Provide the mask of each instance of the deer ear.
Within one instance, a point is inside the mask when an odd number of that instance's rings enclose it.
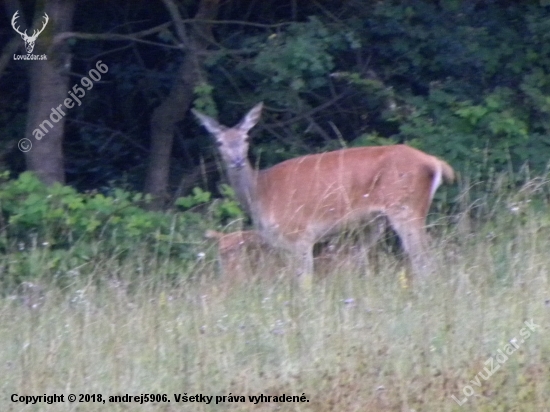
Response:
[[[201,113],[194,109],[191,109],[191,111],[196,117],[201,125],[205,127],[207,131],[214,135],[216,135],[224,131],[225,127],[219,124],[217,121],[210,117]]]
[[[241,121],[237,126],[240,130],[246,133],[253,127],[257,124],[260,118],[263,107],[263,102],[261,102],[256,105],[245,115]]]

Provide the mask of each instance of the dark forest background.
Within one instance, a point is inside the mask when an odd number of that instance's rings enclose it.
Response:
[[[6,0],[0,9],[2,54],[0,64],[0,166],[14,177],[26,170],[33,170],[45,183],[65,182],[82,191],[120,186],[149,193],[163,204],[198,187],[216,192],[220,169],[210,139],[189,114],[192,106],[230,125],[259,100],[266,104],[261,124],[253,131],[252,155],[262,168],[299,155],[343,147],[404,142],[445,159],[464,176],[482,177],[499,170],[516,172],[526,165],[534,174],[545,171],[550,153],[550,7],[546,1],[371,1],[189,0],[129,1],[71,0],[22,1]],[[69,89],[92,85],[75,107],[38,142],[31,133],[68,95]],[[24,43],[9,23],[17,10],[21,30],[41,27],[45,11],[51,20],[37,39],[34,54],[47,54],[48,61],[14,61],[13,54],[25,54]],[[82,81],[99,62],[109,68],[99,81]],[[32,149],[24,155],[16,146],[21,138],[31,139]]]

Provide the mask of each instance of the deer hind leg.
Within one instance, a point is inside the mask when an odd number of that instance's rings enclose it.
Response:
[[[399,216],[388,216],[391,225],[398,235],[401,241],[403,247],[409,258],[414,274],[418,276],[429,274],[434,272],[435,268],[433,260],[429,252],[429,238],[424,226],[425,219]]]
[[[295,268],[297,277],[299,282],[301,286],[309,287],[312,281],[314,271],[313,244],[304,244],[300,245],[296,245],[294,252],[298,266]]]
[[[388,227],[388,220],[385,215],[376,215],[369,223],[366,229],[367,229],[361,243],[363,253],[362,265],[361,269],[363,273],[366,273],[367,269],[374,266],[374,271],[376,271],[378,266],[378,257],[376,251],[376,246],[385,233]]]
[[[306,248],[308,249],[305,248],[300,251],[301,263],[302,263],[300,269],[300,275],[312,275],[314,271],[313,248],[311,247]]]

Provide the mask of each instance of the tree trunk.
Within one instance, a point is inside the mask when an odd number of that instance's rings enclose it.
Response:
[[[65,178],[62,147],[67,109],[61,106],[63,116],[53,114],[56,108],[62,105],[68,96],[70,78],[66,73],[70,70],[71,58],[68,47],[64,44],[53,49],[50,47],[54,36],[58,33],[71,30],[74,7],[74,0],[46,0],[45,9],[36,11],[35,27],[40,25],[45,12],[49,17],[49,21],[44,31],[38,36],[33,53],[38,54],[46,54],[48,60],[34,61],[28,61],[30,82],[30,93],[25,137],[31,141],[32,147],[26,154],[27,167],[36,173],[44,183],[49,184],[56,182],[64,183]]]
[[[163,206],[168,197],[168,184],[170,165],[170,159],[176,123],[184,119],[193,100],[193,90],[200,83],[203,57],[199,53],[206,50],[208,45],[208,39],[212,37],[211,24],[203,23],[192,23],[190,32],[186,36],[184,24],[181,20],[175,22],[179,36],[186,49],[185,55],[173,85],[166,99],[154,110],[151,120],[151,150],[145,184],[145,192],[153,196],[152,208],[159,208]],[[219,0],[201,0],[198,10],[194,18],[198,20],[214,20],[217,16]],[[172,2],[164,0],[168,6],[175,6]]]

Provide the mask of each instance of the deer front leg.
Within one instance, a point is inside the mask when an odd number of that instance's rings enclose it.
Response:
[[[312,245],[305,246],[298,248],[298,255],[296,259],[299,266],[296,268],[297,276],[300,286],[309,289],[311,285],[313,276],[314,268],[313,249]]]

